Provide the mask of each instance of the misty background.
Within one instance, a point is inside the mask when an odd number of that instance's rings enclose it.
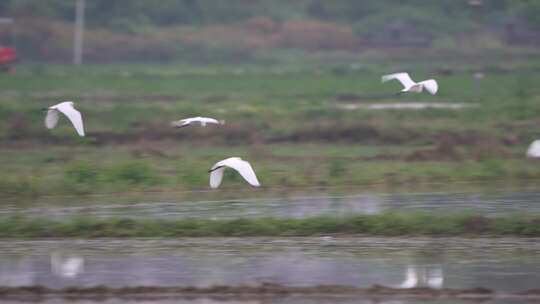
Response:
[[[159,1],[137,0],[128,1],[110,0],[86,0],[85,21],[84,61],[90,63],[115,62],[158,62],[181,61],[205,63],[226,62],[251,62],[272,63],[296,56],[312,55],[323,52],[327,53],[356,54],[380,49],[417,48],[450,54],[467,54],[489,50],[500,50],[510,46],[516,47],[540,45],[540,1],[475,0],[440,1],[422,0],[395,1],[391,0],[369,1],[344,0],[328,1],[320,0],[276,1],[258,0],[166,0]],[[3,0],[0,4],[0,15],[15,18],[16,45],[21,60],[31,62],[71,62],[76,1],[66,0]],[[7,30],[0,28],[5,37]]]

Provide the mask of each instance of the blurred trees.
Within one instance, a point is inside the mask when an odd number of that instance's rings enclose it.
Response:
[[[388,21],[399,15],[399,19],[428,20],[433,24],[442,23],[443,29],[452,30],[452,25],[465,20],[471,10],[470,0],[444,0],[440,1],[424,0],[332,0],[297,0],[293,1],[279,0],[162,0],[158,1],[142,0],[87,0],[87,16],[88,24],[93,27],[105,27],[121,31],[131,31],[144,26],[197,25],[227,23],[240,21],[257,16],[267,16],[280,20],[295,18],[312,18],[345,23],[357,23],[364,19]],[[0,5],[0,15],[15,16],[38,16],[68,21],[73,21],[74,0],[1,0]],[[540,26],[540,1],[534,0],[513,1],[509,0],[482,0],[482,13],[489,21],[496,22],[496,18],[500,18],[502,12],[511,12],[536,26]]]
[[[475,42],[479,36],[485,40],[474,45],[503,45],[501,41],[534,42],[529,45],[540,45],[540,16],[540,0],[313,0],[86,0],[86,13],[85,56],[91,60],[102,61],[122,59],[131,60],[139,58],[169,60],[191,54],[207,58],[225,54],[229,57],[247,58],[257,50],[286,48],[308,50],[357,50],[363,47],[407,46],[428,47],[432,44],[459,47],[463,44],[459,39],[468,34],[477,36],[468,39]],[[17,45],[24,58],[65,61],[71,52],[75,0],[0,0],[0,15],[17,18]],[[512,28],[511,39],[501,38],[507,28]]]

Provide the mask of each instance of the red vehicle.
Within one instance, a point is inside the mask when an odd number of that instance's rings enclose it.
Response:
[[[12,64],[16,63],[17,58],[16,51],[14,48],[10,47],[1,47],[0,45],[0,68],[1,66],[3,70],[8,70],[8,71],[13,68]]]
[[[15,69],[14,65],[17,60],[17,53],[15,47],[15,38],[13,28],[13,19],[9,18],[0,18],[0,25],[2,28],[0,31],[0,70],[10,73],[14,73]]]

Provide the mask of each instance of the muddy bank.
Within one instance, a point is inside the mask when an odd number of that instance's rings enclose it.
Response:
[[[309,296],[355,296],[367,298],[397,298],[420,299],[460,299],[483,300],[508,299],[526,300],[540,303],[540,289],[526,291],[515,293],[497,293],[496,291],[484,288],[460,289],[443,289],[421,288],[400,289],[377,285],[367,288],[359,288],[350,286],[334,285],[321,285],[306,287],[295,287],[276,284],[264,283],[259,285],[252,285],[230,286],[223,285],[204,288],[194,287],[172,287],[148,286],[117,288],[110,288],[105,286],[85,287],[70,287],[62,289],[53,289],[40,286],[16,287],[0,287],[0,299],[7,300],[35,300],[47,297],[54,297],[75,299],[96,298],[104,299],[111,298],[134,299],[184,298],[213,297],[221,299],[257,299],[265,297],[278,297],[298,295]]]

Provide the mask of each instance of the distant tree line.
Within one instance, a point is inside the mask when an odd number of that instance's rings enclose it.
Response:
[[[342,50],[355,52],[367,48],[407,47],[428,48],[432,46],[460,49],[471,43],[464,43],[462,38],[468,35],[470,41],[483,40],[471,47],[494,46],[502,48],[511,45],[540,47],[540,0],[86,0],[85,58],[87,62],[154,60],[166,61],[179,59],[209,61],[221,58],[225,61],[237,60],[242,61],[256,56],[259,50],[292,49],[307,51]],[[0,0],[0,17],[15,17],[17,30],[16,44],[21,57],[27,60],[67,62],[72,53],[73,25],[76,0]],[[8,34],[0,26],[0,45]]]
[[[512,17],[523,20],[533,27],[540,28],[540,1],[535,0],[363,0],[211,0],[86,0],[86,13],[89,26],[110,29],[116,31],[136,31],[153,26],[194,25],[202,25],[238,22],[254,16],[266,16],[279,20],[287,20],[293,18],[311,18],[329,21],[354,24],[361,31],[365,28],[371,29],[380,22],[387,22],[398,19],[432,27],[436,30],[454,31],[462,29],[461,23],[466,26],[476,22],[481,22],[495,25]],[[75,0],[1,0],[0,5],[0,15],[11,16],[27,16],[51,18],[68,22],[73,21]]]

